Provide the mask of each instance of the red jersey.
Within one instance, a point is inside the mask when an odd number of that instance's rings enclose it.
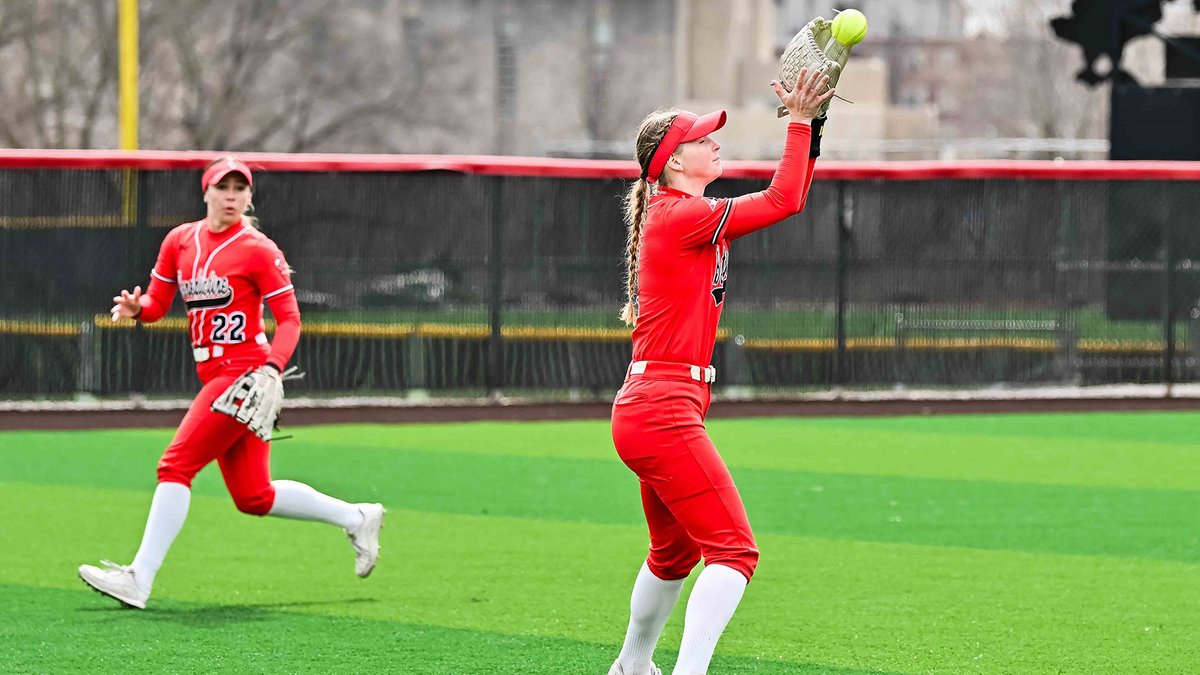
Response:
[[[725,297],[729,266],[729,242],[735,239],[778,222],[802,210],[811,185],[814,160],[808,160],[812,127],[801,123],[789,123],[784,153],[768,189],[731,199],[701,198],[664,186],[648,202],[638,255],[638,317],[633,333],[633,361],[663,361],[705,366],[710,362]]]
[[[287,263],[282,253],[271,239],[242,220],[220,233],[211,232],[206,220],[176,226],[163,240],[147,294],[142,297],[142,312],[137,319],[147,322],[159,320],[170,307],[176,288],[186,304],[190,341],[199,363],[213,359],[260,364],[269,362],[282,369],[292,354],[299,336],[299,313]],[[269,305],[278,325],[275,341],[271,343],[266,335],[263,308],[264,300]]]

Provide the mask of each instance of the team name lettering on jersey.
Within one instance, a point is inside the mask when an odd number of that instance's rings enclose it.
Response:
[[[714,298],[715,305],[720,306],[723,302],[725,291],[725,286],[728,276],[729,250],[727,246],[720,244],[716,245],[717,250],[714,274],[712,280],[712,288],[711,292]]]
[[[231,286],[227,277],[209,277],[211,278],[186,280],[179,283],[179,290],[183,297],[188,311],[226,307],[232,303],[234,295]]]

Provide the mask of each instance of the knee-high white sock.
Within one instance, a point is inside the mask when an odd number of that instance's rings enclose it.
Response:
[[[288,480],[274,480],[271,485],[275,488],[275,499],[268,515],[283,518],[319,521],[339,526],[347,530],[353,530],[362,523],[363,517],[357,506],[321,493],[306,484]]]
[[[131,565],[136,582],[146,590],[151,590],[155,577],[165,558],[166,553],[183,526],[190,504],[190,488],[179,483],[161,482],[156,487],[142,540],[137,553]]]
[[[654,649],[664,626],[678,598],[684,580],[664,580],[657,577],[650,571],[647,564],[643,563],[636,579],[630,601],[630,620],[622,649],[618,658],[625,675],[644,675],[648,673]]]
[[[685,617],[685,623],[679,658],[673,671],[673,675],[702,675],[706,673],[716,645],[726,626],[733,615],[743,595],[748,582],[745,576],[730,567],[715,564],[705,568],[698,578],[690,594]]]

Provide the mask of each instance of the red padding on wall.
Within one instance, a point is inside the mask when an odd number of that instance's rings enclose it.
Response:
[[[817,180],[927,180],[950,179],[1103,180],[1200,180],[1200,162],[1154,161],[950,161],[842,162],[817,161]],[[634,161],[568,159],[498,156],[236,153],[255,170],[309,172],[393,172],[446,171],[483,175],[614,179],[631,180],[639,175]],[[198,170],[221,153],[208,152],[0,149],[0,169],[105,169],[134,168],[154,170]],[[724,163],[725,178],[769,179],[775,170],[775,161],[729,161]]]

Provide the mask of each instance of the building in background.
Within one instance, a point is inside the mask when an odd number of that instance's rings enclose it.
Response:
[[[517,153],[583,157],[631,157],[633,135],[640,118],[657,107],[677,105],[697,112],[724,107],[731,116],[722,134],[723,156],[732,159],[774,158],[779,153],[782,123],[775,115],[777,100],[768,83],[777,76],[779,55],[795,31],[813,15],[802,4],[769,0],[659,0],[651,2],[595,0],[590,45],[593,56],[594,91],[604,91],[603,105],[607,110],[596,123],[584,128],[563,118],[536,125],[527,145],[518,141]],[[881,157],[890,139],[929,139],[937,134],[937,109],[928,101],[908,103],[891,101],[888,65],[881,55],[854,58],[838,88],[842,96],[854,103],[834,102],[833,122],[826,128],[828,157]],[[538,74],[531,73],[518,96],[540,101],[530,107],[539,111],[553,107]],[[535,3],[512,0],[507,6],[518,21],[538,21]],[[577,3],[559,7],[561,13],[582,6]],[[635,24],[617,17],[635,18]]]
[[[1056,41],[1046,22],[1058,9],[1043,0],[1010,0],[987,31],[965,32],[969,7],[964,0],[858,0],[841,4],[863,10],[872,22],[868,39],[859,46],[839,85],[840,94],[854,103],[835,101],[827,129],[826,156],[833,159],[877,159],[1005,157],[1022,158],[1100,158],[1107,152],[1107,106],[1104,92],[1091,91],[1074,82],[1075,58],[1071,47]],[[638,46],[613,50],[655,65],[636,76],[613,60],[597,70],[609,87],[602,122],[570,136],[568,127],[539,126],[528,147],[533,154],[628,157],[631,133],[641,115],[657,106],[673,103],[697,110],[723,106],[730,111],[730,123],[723,133],[725,155],[731,158],[771,158],[778,152],[778,124],[773,115],[775,99],[765,84],[776,74],[778,56],[795,31],[815,15],[835,16],[825,0],[664,0],[635,4],[643,31],[665,33],[656,55],[638,54]],[[615,21],[594,23],[614,44],[624,44],[630,27]],[[596,0],[606,17],[626,16],[632,7],[618,0]],[[597,55],[603,53],[608,41],[592,40]],[[521,0],[511,0],[510,6],[524,12]],[[636,86],[654,82],[649,90]],[[537,91],[521,94],[538,98]]]
[[[846,101],[834,101],[825,148],[828,158],[1104,157],[1107,150],[1108,88],[1089,89],[1073,80],[1079,65],[1078,49],[1055,38],[1047,21],[1070,10],[1067,0],[346,0],[332,13],[326,0],[263,0],[230,3],[219,13],[200,0],[141,1],[141,146],[148,149],[310,152],[375,152],[630,157],[637,124],[647,112],[662,106],[730,110],[730,123],[721,136],[727,158],[777,157],[781,135],[768,82],[777,75],[777,57],[796,30],[815,15],[833,18],[833,6],[855,7],[867,13],[871,26],[838,87]],[[0,3],[0,98],[0,143],[15,147],[112,147],[116,141],[116,3],[59,0],[55,3]],[[1127,66],[1147,85],[1163,80],[1163,45],[1150,37],[1130,43]],[[1166,4],[1166,31],[1195,30],[1196,16],[1188,1]],[[202,16],[210,30],[193,30]]]
[[[875,94],[879,82],[858,80],[860,66],[869,63],[884,81],[886,101],[868,98],[869,106],[882,108],[885,123],[856,125],[847,136],[831,121],[827,131],[831,155],[868,159],[941,158],[1103,158],[1107,152],[1107,91],[1091,90],[1073,81],[1078,59],[1074,48],[1057,40],[1047,24],[1051,17],[1069,11],[1069,2],[1045,0],[903,0],[780,0],[780,40],[815,15],[832,15],[831,6],[860,9],[868,16],[870,27],[867,39],[857,47],[842,89],[846,94],[866,83]],[[856,100],[853,114],[839,108],[837,115],[874,117],[875,109],[861,112]]]

